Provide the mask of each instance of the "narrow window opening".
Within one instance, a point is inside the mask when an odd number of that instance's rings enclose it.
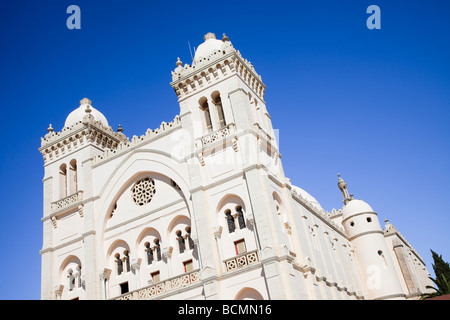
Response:
[[[63,198],[67,196],[67,168],[66,164],[62,164],[59,169],[60,187],[60,198]]]
[[[146,249],[145,249],[147,257],[147,264],[150,265],[154,260],[153,250],[150,246],[150,244],[151,243],[147,242],[145,244]]]
[[[120,275],[122,274],[123,270],[123,263],[121,259],[120,260],[120,255],[121,254],[117,253],[116,252],[115,259],[117,270],[117,274]]]
[[[193,271],[194,267],[193,269],[193,263],[192,259],[184,262],[183,263],[184,267],[184,271],[187,272]]]
[[[225,217],[226,215],[228,229],[229,233],[233,233],[234,232],[236,227],[235,226],[235,222],[234,218],[231,214],[231,212],[230,210],[226,210],[225,213]]]
[[[367,219],[366,219],[368,223],[372,222],[372,221],[371,217],[367,217]]]
[[[212,124],[210,112],[208,103],[207,102],[206,98],[204,98],[202,102],[201,100],[200,107],[202,111],[203,111],[205,120],[206,127],[209,132],[212,131]]]
[[[129,251],[127,250],[124,251],[124,257],[125,255],[124,259],[126,266],[126,272],[129,272],[131,268],[130,267],[130,262]]]
[[[244,213],[243,213],[241,205],[236,207],[237,216],[238,220],[239,228],[242,229],[246,228]]]
[[[157,237],[154,241],[155,245],[153,249],[155,252],[156,250],[156,261],[160,261],[161,259],[161,250],[160,241]]]
[[[189,247],[190,250],[194,249],[194,242],[192,238],[191,237],[191,227],[189,226],[185,228],[186,232],[186,237]]]
[[[185,249],[185,240],[182,236],[182,234],[180,230],[178,230],[177,232],[176,230],[177,239],[179,247],[179,251],[180,253],[184,253]]]
[[[129,289],[128,282],[125,282],[120,284],[121,294],[124,294],[129,292]]]
[[[220,95],[217,95],[213,100],[214,103],[216,107],[219,120],[219,128],[222,128],[226,126],[225,118],[222,104]]]
[[[247,251],[246,249],[245,240],[243,239],[239,240],[234,242],[236,253],[238,255],[239,255],[246,252]]]
[[[150,280],[154,283],[160,282],[160,271],[156,271],[156,272],[151,273],[151,276],[152,280]]]
[[[70,194],[72,194],[76,193],[78,189],[77,182],[77,163],[75,159],[73,159],[70,161],[69,172],[69,179]]]

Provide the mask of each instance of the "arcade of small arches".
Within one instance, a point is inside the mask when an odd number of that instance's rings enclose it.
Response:
[[[210,133],[224,128],[227,126],[227,123],[223,109],[222,101],[220,92],[216,90],[210,95],[209,100],[206,96],[202,96],[198,101],[199,108],[202,112],[203,116],[203,123],[206,133]],[[268,114],[265,114],[265,111],[261,108],[257,98],[252,96],[250,92],[247,95],[249,104],[251,105],[255,123],[258,123],[264,130],[268,131],[269,124]],[[211,109],[210,105],[212,105],[216,108]]]
[[[147,224],[134,240],[129,238],[116,239],[109,244],[104,263],[105,267],[100,275],[103,295],[105,299],[126,295],[127,293],[185,275],[199,270],[200,266],[197,238],[192,234],[191,221],[188,214],[177,214],[166,226]],[[236,268],[244,267],[251,262],[257,262],[257,242],[252,223],[246,217],[245,203],[238,195],[230,194],[222,198],[217,208],[216,216],[221,230],[219,235],[215,234],[219,253],[219,257],[222,262],[224,272],[230,271],[229,262],[234,260]],[[82,299],[85,293],[84,283],[82,279],[82,262],[77,256],[65,261],[61,267],[60,284],[60,299]],[[138,185],[142,181],[151,181],[151,179],[140,177],[134,185]],[[239,262],[246,258],[246,253],[251,253],[253,258],[248,258],[245,263]],[[149,183],[150,188],[154,188],[154,184]],[[179,187],[173,182],[172,187]],[[145,188],[139,190],[145,193]]]

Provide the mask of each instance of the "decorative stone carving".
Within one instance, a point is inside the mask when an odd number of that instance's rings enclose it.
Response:
[[[138,181],[133,187],[131,191],[132,193],[132,198],[135,203],[139,206],[142,206],[149,203],[152,199],[156,191],[155,187],[155,183],[154,180],[149,177],[147,177]]]

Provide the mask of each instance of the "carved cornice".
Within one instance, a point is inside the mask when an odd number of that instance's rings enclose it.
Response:
[[[257,74],[253,65],[246,59],[244,59],[239,51],[233,48],[231,42],[226,41],[222,47],[222,50],[214,50],[208,58],[201,59],[192,65],[185,64],[183,68],[180,60],[177,61],[177,67],[172,73],[172,80],[171,84],[175,91],[179,100],[214,83],[218,82],[232,74],[236,74],[263,100],[266,87],[262,81],[261,76]]]
[[[74,150],[89,144],[93,144],[102,149],[115,149],[120,142],[128,141],[128,139],[123,133],[114,131],[111,127],[103,125],[100,121],[96,121],[90,114],[86,114],[82,121],[76,123],[69,127],[65,127],[61,131],[56,133],[51,129],[49,128],[48,132],[41,140],[41,146],[39,150],[43,156],[44,164],[47,164],[69,153]]]

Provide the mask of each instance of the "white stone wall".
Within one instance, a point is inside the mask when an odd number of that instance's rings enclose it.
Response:
[[[229,42],[224,42],[223,51],[214,51],[209,58],[202,60],[194,67],[178,63],[173,75],[173,85],[180,105],[180,115],[170,122],[163,122],[160,127],[129,139],[87,118],[58,133],[49,130],[41,148],[45,161],[42,266],[42,299],[365,299],[369,298],[356,248],[362,244],[355,244],[341,225],[342,213],[331,215],[296,192],[284,174],[274,130],[264,100],[264,85],[251,64],[236,51]],[[75,158],[77,165],[77,191],[68,183],[68,197],[62,197],[60,169],[62,163],[69,164]],[[140,205],[133,201],[133,187],[144,178],[150,178],[155,187]],[[408,263],[422,291],[424,266],[409,258]],[[220,93],[226,126],[219,128],[219,115],[213,100]],[[200,102],[208,101],[213,129],[208,130]],[[127,258],[130,270],[125,259],[122,274],[118,273],[117,258]],[[184,252],[180,252],[178,231],[186,240]],[[237,241],[245,241],[245,252],[237,252]],[[147,245],[153,248],[153,261],[148,262]],[[228,212],[234,217],[234,229],[229,226]],[[128,284],[128,292],[122,294],[124,282]],[[159,281],[153,281],[154,272],[159,272]],[[156,259],[158,243],[161,257]],[[397,275],[402,270],[396,264]]]

